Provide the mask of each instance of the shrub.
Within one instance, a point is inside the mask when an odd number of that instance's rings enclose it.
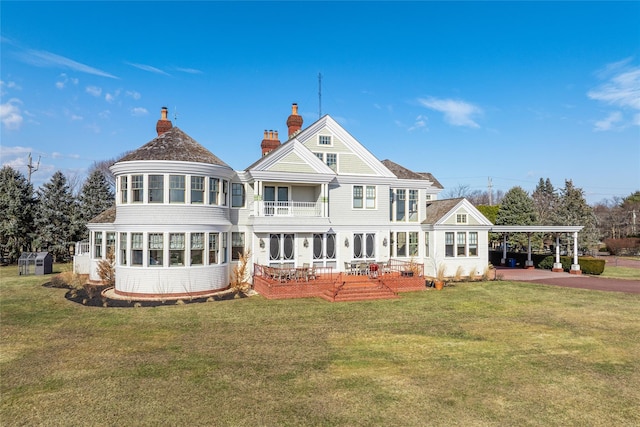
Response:
[[[232,280],[230,284],[230,288],[237,294],[241,292],[246,293],[250,288],[250,284],[248,283],[249,267],[248,263],[250,255],[250,250],[245,249],[244,253],[240,255],[238,264],[233,268],[233,276]]]
[[[585,257],[579,257],[578,262],[582,272],[586,274],[599,275],[604,271],[605,265],[605,261],[600,259]],[[555,261],[555,256],[547,256],[538,264],[538,268],[551,270]],[[570,271],[573,262],[573,258],[568,256],[561,256],[560,259],[564,271]]]
[[[111,249],[109,249],[106,255],[106,259],[101,259],[98,263],[97,271],[99,276],[104,283],[112,286],[115,285],[115,255]]]

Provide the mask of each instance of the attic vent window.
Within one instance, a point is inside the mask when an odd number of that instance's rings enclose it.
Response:
[[[459,224],[467,224],[467,214],[457,214],[456,217],[456,223]]]
[[[331,145],[332,143],[331,136],[325,135],[320,135],[319,138],[319,145]]]

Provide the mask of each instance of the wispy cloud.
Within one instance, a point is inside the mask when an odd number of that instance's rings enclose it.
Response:
[[[597,73],[598,77],[606,81],[601,84],[597,87],[587,92],[588,98],[622,109],[622,111],[616,111],[603,120],[596,122],[594,130],[598,131],[607,130],[615,128],[612,124],[617,123],[624,125],[625,120],[623,115],[624,111],[630,111],[633,117],[629,122],[634,125],[638,125],[638,117],[640,109],[640,66],[635,66],[629,65],[633,58],[629,58],[607,65]],[[616,121],[611,121],[612,116]]]
[[[427,129],[427,120],[428,120],[427,116],[423,115],[418,115],[415,120],[413,125],[407,129],[409,130],[407,131],[413,131],[419,129],[423,129],[421,128]]]
[[[8,81],[6,82],[2,80],[0,80],[0,95],[5,96],[7,92],[7,90],[15,90],[19,91],[23,89],[19,86],[16,82],[12,81]]]
[[[95,86],[88,86],[85,88],[85,92],[95,97],[99,97],[101,95],[102,91],[103,90],[99,87]]]
[[[16,98],[12,98],[4,104],[0,104],[0,121],[6,129],[11,130],[18,130],[21,126],[23,122],[23,117],[20,106],[22,103],[22,101]]]
[[[38,67],[60,68],[114,79],[118,79],[119,78],[107,72],[60,55],[51,52],[31,49],[23,49],[15,54],[17,59],[25,63]]]
[[[177,67],[176,70],[182,72],[192,74],[202,74],[204,73],[200,70],[191,68],[185,68]]]
[[[127,91],[126,90],[125,95],[134,99],[134,100],[138,100],[141,98],[141,94],[139,92],[135,91]]]
[[[623,119],[622,112],[616,111],[609,114],[609,116],[602,120],[596,121],[594,130],[599,131],[604,131],[611,130],[616,128],[616,124],[621,122]]]
[[[69,77],[66,73],[62,73],[58,78],[58,79],[55,84],[56,88],[60,89],[64,89],[68,83],[75,85],[79,84],[79,79],[77,78],[73,78]]]
[[[132,66],[141,70],[163,75],[169,76],[170,74],[160,69],[153,66],[142,64],[138,64],[136,63],[124,62],[128,65]]]
[[[131,109],[131,115],[134,116],[144,116],[148,114],[148,110],[142,107],[136,107]]]
[[[432,97],[427,98],[421,98],[417,101],[424,107],[440,112],[444,114],[444,120],[448,123],[454,126],[462,126],[476,128],[480,127],[474,120],[473,118],[482,114],[482,110],[478,107],[465,101],[449,99],[439,99]]]

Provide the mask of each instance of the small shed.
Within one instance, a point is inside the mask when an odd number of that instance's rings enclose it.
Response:
[[[20,275],[28,275],[33,274],[38,275],[51,274],[53,271],[53,256],[48,252],[23,252],[18,260],[19,272]]]

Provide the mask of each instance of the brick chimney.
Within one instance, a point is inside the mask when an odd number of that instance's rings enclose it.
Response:
[[[167,107],[162,107],[161,112],[161,119],[159,119],[156,126],[156,130],[158,135],[159,136],[168,131],[172,128],[172,122],[167,118],[168,114],[168,110]]]
[[[298,107],[297,103],[292,103],[292,114],[288,118],[286,122],[288,129],[288,135],[289,139],[299,132],[302,126],[303,122],[303,118],[298,115]]]
[[[278,131],[268,130],[270,131],[264,130],[264,138],[261,143],[262,154],[263,156],[267,154],[281,145],[278,136]]]

